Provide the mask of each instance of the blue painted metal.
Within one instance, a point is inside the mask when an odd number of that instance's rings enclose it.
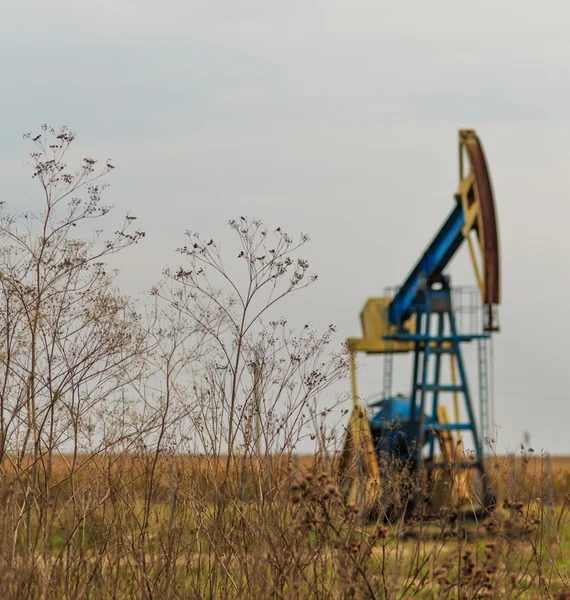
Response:
[[[445,331],[445,324],[443,318],[438,318],[438,325],[436,345],[436,350],[438,350],[435,355],[434,380],[440,382],[441,366],[442,346],[441,342]],[[434,389],[433,400],[433,413],[437,415],[437,410],[439,402],[439,389]],[[435,453],[435,435],[430,438],[429,455],[431,460],[433,460]]]
[[[485,256],[485,277],[490,273],[483,303],[490,312],[483,332],[459,333],[453,308],[449,280],[444,271],[465,240],[463,230],[465,219],[463,207],[459,199],[441,227],[394,296],[388,307],[388,320],[395,333],[384,336],[384,340],[413,342],[414,350],[411,398],[389,398],[375,405],[379,408],[369,423],[379,451],[385,451],[402,459],[412,458],[416,466],[422,464],[425,444],[429,444],[429,457],[433,461],[437,432],[456,430],[472,433],[476,459],[472,465],[484,476],[482,442],[478,434],[461,347],[463,343],[488,339],[493,328],[491,304],[498,303],[498,245],[496,239],[496,224],[490,183],[481,149],[477,155],[471,146],[470,160],[475,169],[484,226],[492,243],[483,249]],[[442,394],[458,394],[467,418],[458,423],[438,423],[438,408]],[[443,354],[450,354],[458,371],[458,380],[449,384],[441,381],[441,358]],[[415,331],[409,331],[405,324],[415,315]]]
[[[390,340],[415,341],[423,342],[432,341],[444,341],[449,340],[449,336],[445,336],[440,339],[436,336],[427,334],[409,334],[405,333],[399,334],[394,334],[383,336],[383,339]],[[490,337],[489,334],[470,334],[468,335],[458,335],[454,338],[459,342],[468,342],[477,339],[486,339]],[[448,352],[447,348],[440,351]]]
[[[447,385],[429,384],[425,386],[425,390],[429,392],[462,392],[464,388],[460,385]]]
[[[400,429],[399,435],[405,434],[407,449],[414,448],[412,457],[417,464],[421,461],[425,444],[429,443],[429,455],[432,460],[434,456],[435,431],[461,430],[472,433],[478,466],[482,466],[482,450],[475,420],[461,349],[461,343],[488,336],[488,334],[458,334],[449,285],[449,278],[441,277],[438,282],[442,285],[441,289],[419,289],[413,300],[409,305],[416,317],[416,331],[412,333],[400,332],[387,337],[394,339],[413,339],[415,343],[411,398],[407,399],[408,407],[399,406],[400,414],[406,416],[404,421],[400,420],[396,428]],[[438,423],[437,412],[440,396],[445,393],[459,393],[463,400],[463,405],[467,413],[467,422]],[[454,355],[460,380],[453,384],[446,384],[441,381],[441,357],[444,352]],[[390,451],[394,451],[394,434],[389,434]],[[437,333],[432,333],[434,319],[437,325]],[[372,418],[371,425],[378,423]]]
[[[457,204],[418,262],[412,270],[389,306],[388,313],[389,323],[403,329],[403,323],[414,313],[413,306],[419,292],[429,286],[433,279],[440,276],[455,254],[460,247],[464,239],[462,228],[465,223],[464,215],[461,203]]]
[[[414,440],[416,460],[420,462],[426,437],[426,422],[437,423],[437,409],[441,393],[458,393],[462,395],[468,414],[468,424],[453,423],[438,430],[457,429],[473,431],[476,453],[478,458],[481,453],[467,380],[460,347],[461,343],[488,338],[488,333],[474,334],[460,334],[457,330],[449,286],[449,278],[442,274],[465,239],[462,230],[465,223],[463,208],[458,202],[394,297],[388,308],[389,324],[397,326],[397,332],[384,338],[388,340],[413,341],[415,345],[412,388],[409,415],[409,431],[418,437]],[[459,373],[459,382],[453,386],[440,383],[441,367],[441,356],[444,352],[455,357]],[[412,315],[416,315],[416,330],[412,332],[406,330],[404,324]],[[432,377],[429,368],[432,355],[436,358]],[[435,452],[433,435],[430,439],[430,457]],[[425,412],[429,395],[432,400],[429,415]],[[437,319],[437,333],[432,333],[433,318]],[[435,282],[442,286],[435,290]]]
[[[463,430],[468,431],[472,430],[472,423],[437,423],[432,425],[432,429],[435,431],[448,431]]]
[[[416,331],[411,333],[403,331],[385,337],[396,340],[414,340],[415,344],[411,393],[411,398],[390,398],[373,404],[376,410],[370,421],[371,429],[378,452],[400,460],[412,460],[418,465],[423,459],[424,446],[428,445],[430,459],[434,460],[436,432],[457,430],[471,433],[477,459],[474,466],[482,472],[482,450],[475,420],[460,344],[476,339],[488,337],[489,334],[458,334],[448,277],[438,276],[437,283],[441,286],[436,289],[420,287],[408,305],[416,318]],[[437,412],[441,394],[456,393],[460,395],[467,418],[459,422],[439,423]],[[448,384],[441,380],[441,358],[444,353],[453,355],[458,370],[458,381]],[[448,255],[448,252],[433,252],[438,256]],[[414,285],[409,284],[407,290],[413,289]]]
[[[415,443],[418,439],[418,425],[411,421],[411,403],[409,398],[396,397],[382,400],[373,404],[378,408],[370,420],[371,432],[376,442],[376,446],[379,453],[383,453],[390,457],[405,461],[412,457]],[[426,416],[426,426],[437,424],[431,417]],[[428,429],[426,434],[428,440],[433,436]]]
[[[384,336],[385,340],[414,342],[414,353],[411,398],[389,398],[380,404],[370,423],[378,453],[385,453],[400,460],[411,460],[418,467],[424,460],[424,450],[427,443],[430,464],[434,465],[435,445],[439,432],[456,430],[471,433],[476,460],[465,465],[476,467],[480,475],[484,476],[482,443],[478,433],[461,347],[463,343],[490,338],[490,334],[483,332],[459,333],[453,308],[449,278],[443,273],[465,239],[462,231],[465,221],[462,205],[458,202],[394,296],[388,307],[388,320],[396,329],[395,333]],[[438,407],[442,394],[459,394],[465,415],[460,421],[449,423],[438,423]],[[451,384],[441,381],[441,358],[443,354],[451,354],[457,368],[458,379]],[[415,315],[415,331],[408,331],[405,323]]]

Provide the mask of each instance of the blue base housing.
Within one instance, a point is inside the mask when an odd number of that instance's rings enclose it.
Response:
[[[396,397],[382,400],[374,404],[377,408],[370,421],[371,431],[378,454],[383,454],[387,458],[396,459],[404,461],[412,458],[414,444],[419,437],[418,432],[418,423],[410,423],[411,411],[411,400],[407,398]],[[425,424],[427,430],[434,420],[425,414]],[[430,440],[430,432],[426,431],[425,439]]]

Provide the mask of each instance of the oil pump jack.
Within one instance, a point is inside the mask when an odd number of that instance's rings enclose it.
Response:
[[[368,299],[360,314],[363,338],[349,338],[347,344],[351,355],[353,404],[340,461],[340,472],[346,494],[356,498],[364,476],[367,504],[381,502],[387,479],[386,465],[404,465],[415,479],[425,482],[422,493],[414,492],[406,506],[406,514],[422,509],[425,514],[434,514],[446,505],[461,511],[462,505],[477,513],[493,510],[495,502],[484,463],[484,441],[481,429],[488,429],[488,407],[481,404],[477,423],[462,350],[464,344],[475,341],[479,346],[498,330],[496,310],[500,300],[499,255],[497,220],[491,181],[482,145],[474,130],[459,130],[459,183],[453,208],[402,284],[390,296]],[[413,358],[410,396],[384,397],[366,407],[359,401],[357,389],[356,353],[391,356],[408,352]],[[473,264],[478,291],[481,316],[475,331],[459,331],[451,279],[445,270],[464,243],[468,248]],[[443,382],[443,365],[448,356],[451,382]],[[464,449],[462,435],[471,437],[472,455],[467,455]],[[445,400],[451,396],[453,411]],[[478,493],[471,492],[475,479]],[[487,397],[480,397],[480,403],[487,403]]]

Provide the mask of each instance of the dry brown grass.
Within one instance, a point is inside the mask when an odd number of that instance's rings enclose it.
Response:
[[[65,486],[72,470],[77,481],[89,481],[105,472],[128,475],[134,486],[139,477],[136,466],[140,461],[140,455],[107,453],[100,455],[78,454],[74,466],[72,455],[55,455],[52,460],[52,476],[56,486]],[[500,498],[505,497],[513,476],[517,486],[530,489],[536,486],[538,480],[545,477],[545,458],[539,455],[530,454],[524,455],[519,454],[513,457],[503,455],[486,459],[486,465]],[[208,457],[203,455],[176,454],[159,456],[155,484],[161,488],[168,489],[171,470],[177,473],[192,473],[195,478],[202,480],[207,490],[213,480],[221,483],[225,473],[227,456]],[[303,478],[308,472],[329,471],[335,467],[337,458],[333,456],[324,457],[317,455],[296,455],[290,453],[286,455],[270,456],[263,455],[254,460],[248,456],[245,467],[249,477],[254,470],[266,471],[271,470],[275,486],[279,485],[298,474]],[[554,502],[563,502],[570,477],[570,456],[551,456],[551,473]],[[234,480],[242,481],[245,460],[238,455],[232,468]],[[6,458],[1,467],[3,477],[12,478],[16,472],[14,461]],[[28,458],[18,469],[22,476],[32,465]]]
[[[280,300],[317,280],[300,253],[309,238],[239,216],[228,222],[236,243],[228,252],[210,237],[188,232],[177,251],[175,272],[167,269],[140,306],[117,292],[114,272],[104,261],[145,238],[130,214],[121,225],[104,225],[109,210],[100,197],[113,164],[86,157],[71,171],[66,163],[74,133],[43,126],[38,135],[28,135],[33,180],[38,181],[39,205],[25,214],[0,211],[0,504],[0,596],[8,600],[243,599],[383,599],[550,598],[570,591],[568,514],[570,506],[565,463],[553,460],[553,484],[542,460],[523,455],[512,472],[505,458],[490,460],[491,479],[501,500],[497,511],[474,523],[447,509],[428,522],[421,510],[409,519],[400,518],[412,496],[428,494],[420,482],[393,464],[382,465],[384,490],[374,512],[364,510],[361,493],[365,482],[356,477],[357,501],[346,497],[331,456],[338,450],[338,430],[331,422],[331,411],[343,398],[328,401],[330,385],[345,378],[350,364],[344,348],[332,350],[334,326],[319,332],[303,322],[295,330],[281,314]],[[319,452],[296,460],[291,451],[309,434]],[[183,454],[202,447],[205,455]],[[64,447],[78,454],[63,455]]]
[[[40,492],[34,499],[38,509],[28,531],[18,516],[25,501],[21,480],[29,475],[32,465],[26,464],[17,475],[12,467],[3,469],[0,492],[5,508],[0,523],[0,590],[5,598],[348,598],[550,598],[568,583],[563,560],[568,548],[566,500],[562,500],[555,509],[555,525],[547,528],[545,506],[507,490],[505,496],[513,499],[483,524],[448,519],[445,515],[430,524],[420,521],[385,521],[381,513],[372,521],[363,518],[360,507],[345,502],[335,477],[334,465],[321,456],[299,456],[297,468],[292,455],[268,458],[236,457],[230,479],[224,486],[225,457],[161,455],[153,475],[151,455],[142,454],[81,456],[72,475],[69,457],[54,458],[51,483],[38,482],[37,490],[50,490],[45,499]],[[544,492],[529,466],[540,459],[520,460],[518,488],[536,498]],[[500,472],[509,459],[496,459],[497,474],[507,480],[511,472]],[[567,459],[556,464],[564,474]]]

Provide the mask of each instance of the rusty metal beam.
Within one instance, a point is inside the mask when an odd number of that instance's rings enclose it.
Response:
[[[486,160],[482,145],[474,130],[463,129],[459,131],[460,155],[460,181],[464,180],[462,153],[463,148],[469,160],[471,174],[472,172],[474,179],[473,184],[474,192],[479,204],[480,217],[473,226],[477,234],[482,254],[483,268],[483,302],[490,307],[500,303],[500,256],[498,235],[497,218],[492,185]]]

